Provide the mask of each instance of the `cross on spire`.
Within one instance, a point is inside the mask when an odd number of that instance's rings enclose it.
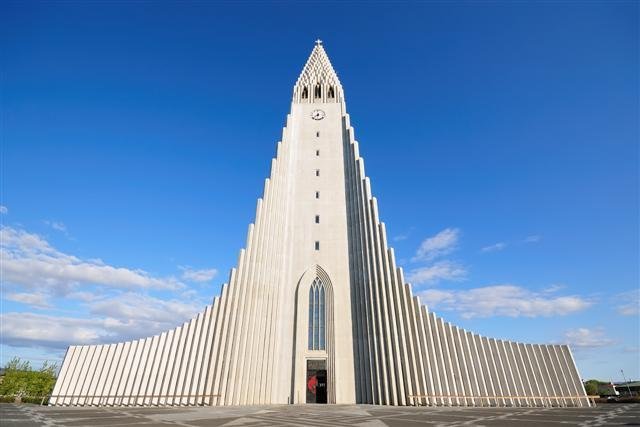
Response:
[[[322,41],[321,39],[317,39],[315,42],[317,46],[318,46],[322,45]]]

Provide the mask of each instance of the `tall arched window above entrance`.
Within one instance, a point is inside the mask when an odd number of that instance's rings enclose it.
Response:
[[[325,339],[325,286],[319,278],[316,278],[310,288],[309,295],[309,319],[308,342],[308,350],[326,350]]]

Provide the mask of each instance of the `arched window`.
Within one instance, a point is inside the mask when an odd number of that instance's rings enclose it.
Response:
[[[324,285],[319,278],[316,278],[311,287],[309,293],[309,318],[308,341],[308,350],[325,350],[325,289]]]
[[[318,82],[318,84],[316,84],[314,92],[314,98],[321,98],[321,86]]]
[[[302,99],[307,99],[308,97],[308,89],[306,85],[303,89],[302,94]]]
[[[330,86],[328,90],[328,95],[327,95],[329,99],[333,99],[335,97],[334,90],[332,86]]]

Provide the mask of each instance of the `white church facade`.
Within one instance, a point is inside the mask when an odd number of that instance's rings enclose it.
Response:
[[[568,346],[528,344],[484,337],[448,323],[419,302],[398,266],[384,230],[346,107],[343,89],[321,43],[317,42],[294,88],[292,102],[262,198],[258,200],[255,221],[249,227],[246,245],[219,296],[196,317],[172,330],[138,340],[110,344],[69,346],[50,400],[51,405],[97,405],[128,406],[173,405],[230,405],[332,403],[344,404],[498,406],[589,406],[573,356]]]

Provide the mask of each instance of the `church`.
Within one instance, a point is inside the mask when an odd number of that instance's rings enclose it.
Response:
[[[455,326],[429,310],[412,291],[396,261],[385,230],[345,104],[345,93],[321,42],[317,41],[294,87],[290,111],[256,210],[255,222],[249,225],[246,244],[218,297],[192,320],[158,335],[120,343],[68,347],[49,405],[112,406],[258,405],[267,404],[345,404],[467,406],[590,406],[571,352],[567,345],[528,344],[485,337]]]

